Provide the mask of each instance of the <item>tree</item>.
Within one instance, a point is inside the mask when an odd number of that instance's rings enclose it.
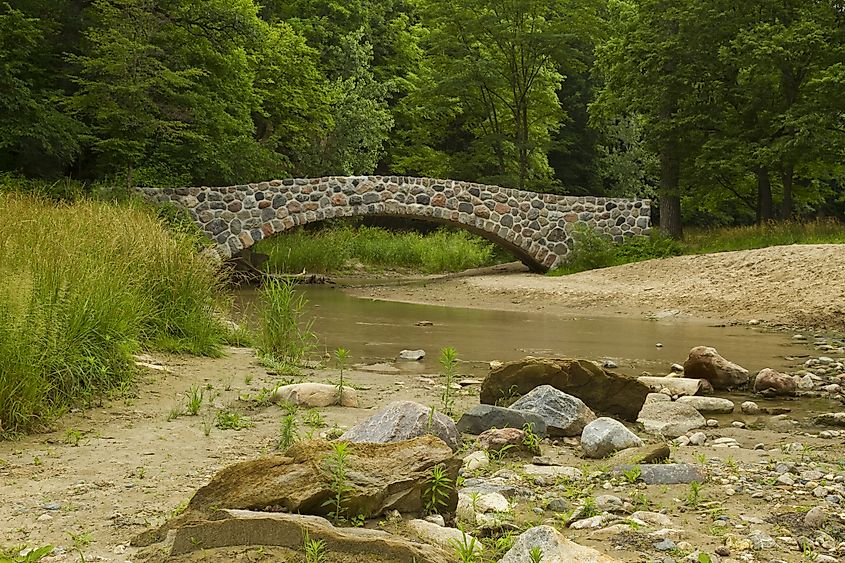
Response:
[[[431,63],[441,99],[451,99],[460,104],[459,127],[473,137],[469,145],[471,158],[485,162],[489,168],[487,177],[502,184],[523,187],[549,181],[551,173],[547,158],[552,132],[558,128],[565,115],[559,104],[557,93],[564,78],[557,69],[577,63],[573,51],[578,40],[584,38],[594,21],[592,6],[584,2],[553,0],[473,0],[462,2],[443,0],[425,0],[422,10],[431,33],[429,40]]]

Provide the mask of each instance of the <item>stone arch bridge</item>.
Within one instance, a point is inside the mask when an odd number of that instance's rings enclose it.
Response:
[[[154,188],[138,188],[146,197],[157,202],[170,202],[187,210],[194,221],[216,245],[216,250],[222,259],[229,259],[263,239],[297,226],[333,218],[364,216],[406,217],[459,226],[473,232],[506,249],[534,271],[542,272],[560,265],[573,246],[572,232],[580,225],[609,235],[619,242],[627,237],[647,234],[650,227],[650,201],[614,198],[562,196],[460,181],[390,176],[355,176],[306,179],[289,179],[226,187]]]

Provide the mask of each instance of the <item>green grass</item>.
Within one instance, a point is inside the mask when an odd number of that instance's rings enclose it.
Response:
[[[268,271],[276,273],[328,273],[348,270],[356,264],[361,264],[367,269],[407,268],[428,273],[452,272],[493,264],[501,260],[501,255],[493,244],[465,231],[438,230],[426,235],[415,232],[393,232],[375,227],[332,226],[318,231],[298,230],[262,241],[257,245],[256,250],[269,256],[266,266]]]
[[[582,229],[574,232],[575,245],[566,262],[563,266],[552,271],[550,275],[557,276],[652,259],[688,254],[700,254],[763,248],[780,245],[803,244],[845,244],[845,224],[832,220],[818,220],[810,222],[784,221],[748,226],[713,229],[688,229],[684,241],[677,241],[658,236],[631,238],[620,244],[614,244],[609,238],[601,236],[594,232]]]
[[[0,191],[0,334],[0,433],[18,433],[41,428],[71,405],[84,403],[124,384],[132,377],[134,365],[130,354],[142,348],[218,356],[228,331],[219,319],[221,275],[216,267],[196,254],[194,237],[169,232],[152,210],[135,203],[112,204],[83,200],[67,203]]]
[[[262,303],[262,319],[258,342],[260,353],[275,363],[292,366],[301,366],[315,343],[315,335],[310,331],[311,321],[303,320],[304,312],[307,301],[303,294],[295,291],[295,282],[268,278],[263,283],[260,292]]]

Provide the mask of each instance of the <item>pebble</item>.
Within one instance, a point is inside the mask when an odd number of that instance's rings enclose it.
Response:
[[[44,504],[43,505],[42,503],[41,508],[45,510],[56,511],[61,509],[61,504],[57,502],[49,502]]]
[[[676,548],[676,543],[668,538],[654,544],[654,548],[659,551],[667,551],[672,550]]]
[[[731,424],[732,427],[741,428],[746,428],[746,424],[744,422],[740,421],[733,421]]]
[[[707,419],[706,422],[706,426],[711,428],[715,428],[719,427],[719,423],[718,420],[714,419]]]
[[[741,404],[741,409],[742,413],[750,415],[755,415],[760,413],[760,409],[758,405],[753,401],[746,401]]]

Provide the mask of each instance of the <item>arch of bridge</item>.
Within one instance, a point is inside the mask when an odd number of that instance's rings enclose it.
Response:
[[[194,221],[216,245],[216,250],[221,259],[228,259],[263,239],[301,225],[338,217],[371,216],[405,217],[458,225],[504,247],[536,272],[559,266],[573,246],[573,233],[579,225],[609,235],[619,242],[627,237],[648,234],[650,226],[650,200],[554,195],[461,181],[391,176],[355,176],[305,179],[288,179],[225,187],[155,188],[139,188],[145,196],[157,202],[170,202],[187,210]]]

